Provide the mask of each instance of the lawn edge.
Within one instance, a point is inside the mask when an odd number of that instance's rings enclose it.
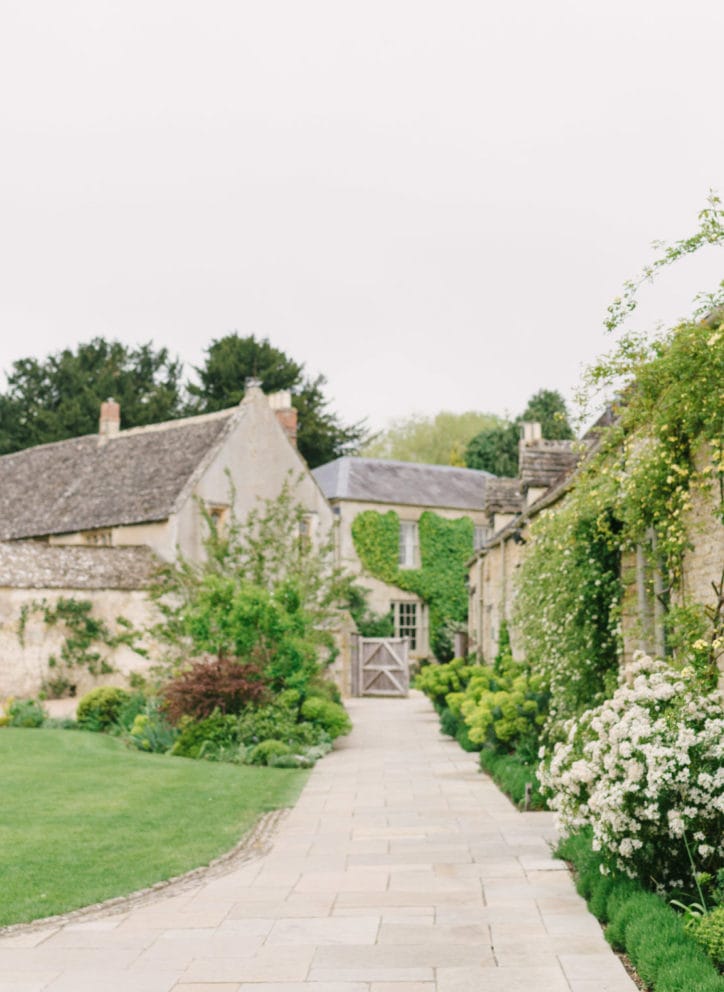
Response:
[[[186,872],[125,895],[118,896],[64,913],[0,927],[0,937],[11,936],[62,925],[75,920],[88,920],[110,913],[121,913],[151,902],[157,897],[180,892],[210,878],[221,876],[232,868],[246,863],[262,856],[271,848],[273,838],[281,823],[292,807],[282,807],[261,815],[234,847],[209,862]]]

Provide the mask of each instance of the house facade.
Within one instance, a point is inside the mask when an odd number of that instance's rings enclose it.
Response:
[[[339,564],[360,577],[361,583],[369,592],[369,606],[375,613],[392,615],[396,636],[409,638],[410,657],[420,659],[431,654],[428,606],[420,596],[382,580],[364,569],[353,536],[353,523],[360,514],[372,511],[381,514],[395,513],[399,520],[397,567],[402,570],[419,568],[421,564],[419,523],[423,513],[430,511],[447,521],[467,517],[472,521],[474,537],[471,541],[470,552],[485,539],[489,522],[484,508],[486,487],[494,477],[486,472],[455,467],[355,457],[343,457],[313,470],[313,474],[331,505],[337,521],[337,551]]]
[[[151,609],[146,592],[159,563],[173,561],[179,553],[193,561],[203,557],[206,527],[201,508],[202,504],[222,528],[232,512],[241,520],[263,499],[275,499],[287,479],[295,482],[295,497],[306,510],[305,531],[312,536],[329,532],[335,523],[331,509],[295,446],[296,419],[288,392],[265,397],[257,381],[249,381],[243,401],[236,407],[216,413],[126,430],[120,427],[121,410],[112,400],[102,405],[98,434],[35,447],[0,458],[0,696],[36,694],[48,676],[48,662],[57,652],[58,631],[43,621],[37,606],[74,598],[93,603],[94,614],[112,621],[120,615],[143,627]],[[123,644],[108,651],[110,665],[123,673],[146,667],[149,663]],[[98,680],[79,670],[75,691],[80,693]],[[22,638],[18,634],[19,615],[26,618]]]

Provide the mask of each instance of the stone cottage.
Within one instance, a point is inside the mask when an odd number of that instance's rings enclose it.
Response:
[[[256,380],[251,380],[238,407],[209,414],[122,431],[118,404],[110,400],[102,405],[98,434],[44,445],[0,457],[0,696],[36,694],[48,677],[48,659],[58,648],[59,632],[41,621],[35,606],[73,597],[92,602],[94,614],[112,623],[118,615],[142,625],[150,610],[145,593],[158,562],[173,560],[179,552],[193,561],[202,556],[205,527],[200,502],[222,528],[232,510],[241,519],[263,498],[275,498],[287,479],[299,480],[294,495],[308,512],[304,522],[307,535],[326,534],[333,527],[333,513],[295,446],[296,418],[289,392],[265,396]],[[148,664],[125,645],[111,651],[113,665],[125,673]],[[76,692],[84,691],[93,680],[86,672],[79,671]],[[22,643],[17,630],[21,614],[27,618]]]
[[[338,522],[338,549],[339,563],[362,578],[362,583],[369,591],[369,606],[375,613],[392,613],[396,636],[409,638],[410,658],[424,658],[430,655],[428,614],[426,605],[419,596],[364,573],[352,536],[352,523],[359,513],[371,510],[383,513],[393,510],[399,516],[399,569],[416,568],[420,565],[418,523],[424,511],[432,511],[441,517],[451,520],[467,517],[473,522],[475,536],[470,550],[483,544],[490,521],[485,510],[486,488],[495,477],[486,472],[450,466],[434,465],[346,456],[314,469],[312,473],[331,505]]]

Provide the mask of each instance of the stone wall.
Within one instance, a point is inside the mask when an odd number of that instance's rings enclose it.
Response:
[[[48,667],[48,657],[59,654],[66,633],[62,624],[47,626],[39,612],[29,609],[22,642],[18,633],[22,609],[44,600],[51,605],[63,597],[92,602],[94,616],[104,620],[111,630],[116,630],[116,618],[121,615],[140,628],[145,626],[152,620],[152,609],[144,591],[134,590],[12,589],[0,589],[0,698],[37,696],[48,677],[58,670]],[[95,677],[83,668],[73,668],[70,673],[76,696],[80,696],[96,685],[110,684],[125,685],[131,672],[147,672],[153,662],[137,654],[124,644],[112,650],[100,643],[97,648],[117,669],[112,674]]]

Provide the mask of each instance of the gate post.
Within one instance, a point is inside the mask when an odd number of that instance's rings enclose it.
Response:
[[[361,680],[360,671],[360,637],[359,633],[353,633],[350,637],[350,692],[352,697],[357,697],[361,696],[361,689],[360,684]]]

